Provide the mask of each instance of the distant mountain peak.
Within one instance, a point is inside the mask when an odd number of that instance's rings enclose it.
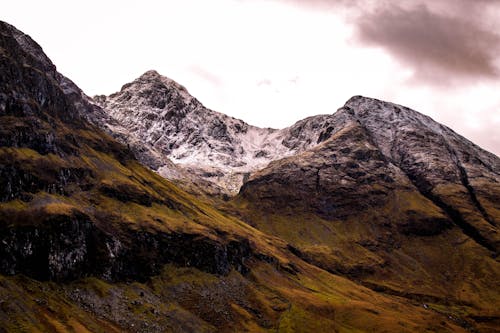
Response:
[[[149,70],[147,71],[140,76],[140,78],[157,77],[161,77],[161,75],[155,70]]]
[[[410,113],[415,114],[420,116],[418,117],[424,117],[426,116],[407,107],[394,103],[381,100],[374,98],[357,95],[352,97],[345,103],[344,108],[351,110],[358,116],[367,117],[379,115],[383,116],[388,115],[386,116],[402,113]]]
[[[158,90],[173,90],[179,93],[184,99],[189,100],[193,99],[193,98],[185,87],[174,80],[160,74],[155,70],[148,70],[139,77],[130,83],[126,84],[122,87],[121,91],[129,89],[132,87],[135,89],[140,89],[144,92],[148,91],[154,94]]]

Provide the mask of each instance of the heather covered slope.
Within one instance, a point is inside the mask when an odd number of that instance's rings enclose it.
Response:
[[[285,241],[265,234],[235,218],[201,202],[138,163],[128,149],[85,120],[93,115],[106,116],[75,87],[66,90],[70,81],[61,76],[36,43],[10,25],[0,21],[0,331],[67,332],[219,332],[402,331],[465,331],[461,320],[423,307],[420,303],[378,293],[305,262],[291,252]]]
[[[303,153],[273,162],[267,167],[257,172],[245,183],[238,196],[227,207],[248,223],[265,232],[283,238],[296,248],[295,253],[305,260],[329,271],[357,280],[374,290],[428,303],[498,325],[500,297],[498,289],[500,270],[498,259],[498,234],[500,191],[499,158],[484,151],[449,129],[416,112],[397,105],[363,97],[355,97],[334,114],[330,125],[335,128],[330,139]]]

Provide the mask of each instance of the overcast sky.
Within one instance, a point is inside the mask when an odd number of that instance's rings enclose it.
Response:
[[[396,1],[372,0],[248,0],[94,1],[61,1],[18,0],[1,3],[0,19],[12,24],[35,39],[57,66],[59,71],[70,78],[89,95],[113,93],[146,71],[152,69],[179,82],[207,107],[244,120],[258,126],[283,128],[307,116],[323,113],[333,113],[353,95],[362,95],[399,103],[431,116],[488,150],[500,154],[500,0],[418,0]]]

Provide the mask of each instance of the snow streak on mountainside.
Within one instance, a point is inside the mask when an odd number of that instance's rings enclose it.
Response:
[[[246,177],[252,172],[264,167],[271,161],[303,151],[315,145],[329,136],[329,119],[333,116],[323,115],[305,119],[288,128],[280,130],[252,126],[242,121],[208,109],[188,93],[184,87],[154,71],[148,71],[133,82],[123,86],[121,91],[108,97],[96,96],[95,101],[106,110],[114,122],[105,124],[119,139],[131,146],[140,160],[166,178],[175,179],[190,178],[195,181],[200,178],[216,185],[219,191],[229,194],[237,193]],[[170,160],[182,168],[171,165]]]

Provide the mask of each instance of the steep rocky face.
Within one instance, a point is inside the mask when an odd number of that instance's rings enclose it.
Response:
[[[226,275],[233,269],[244,273],[248,271],[243,262],[252,256],[252,251],[246,239],[225,244],[196,234],[175,233],[129,232],[123,232],[118,236],[104,231],[92,222],[92,218],[76,210],[63,214],[49,214],[45,209],[18,215],[3,211],[0,220],[3,225],[0,230],[0,238],[3,244],[0,250],[0,273],[11,275],[22,273],[39,280],[68,281],[88,276],[95,276],[110,280],[121,280],[128,279],[144,281],[151,276],[159,274],[163,266],[168,263],[197,268],[208,273]],[[20,221],[17,225],[6,226],[6,219]],[[35,224],[27,222],[27,216],[37,220]]]
[[[330,116],[311,117],[283,130],[254,127],[242,121],[208,109],[188,93],[186,89],[174,81],[158,74],[154,71],[148,71],[136,80],[123,86],[120,92],[107,96],[97,96],[93,99],[106,110],[114,124],[100,122],[101,126],[107,129],[121,141],[130,145],[140,160],[166,178],[175,180],[184,179],[200,183],[212,193],[236,194],[249,174],[265,166],[271,161],[303,151],[326,139],[332,130],[326,121]]]
[[[500,158],[483,150],[466,139],[460,136],[448,128],[433,121],[429,118],[409,109],[380,101],[358,97],[350,99],[345,107],[353,111],[357,119],[368,131],[376,144],[386,157],[397,164],[408,176],[421,193],[447,212],[452,219],[471,237],[490,250],[496,251],[500,249],[500,237],[498,233],[500,192]]]

